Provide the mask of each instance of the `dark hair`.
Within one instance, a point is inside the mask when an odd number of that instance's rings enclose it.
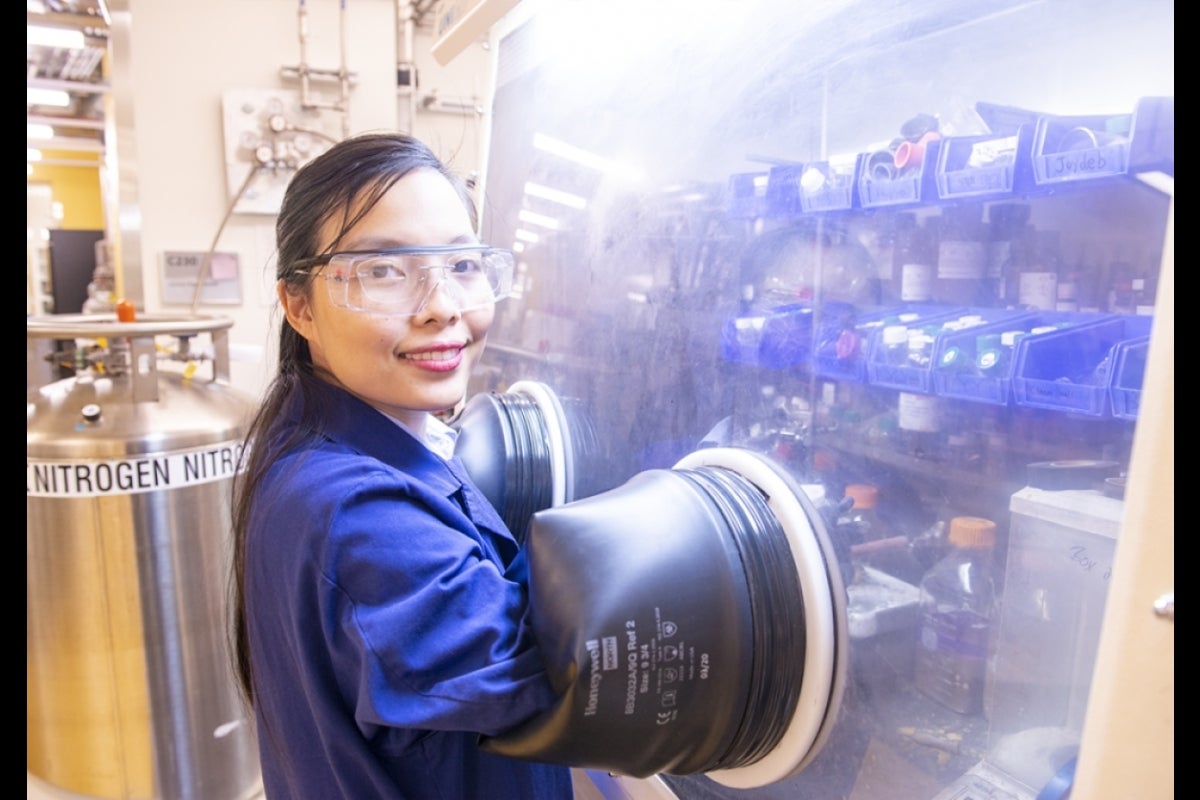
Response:
[[[311,292],[312,278],[296,266],[300,260],[334,251],[342,238],[403,176],[417,169],[432,169],[444,175],[458,189],[475,227],[479,219],[467,187],[422,141],[400,133],[370,133],[340,141],[299,169],[287,186],[276,222],[276,278],[293,291]],[[246,703],[253,707],[255,693],[249,647],[245,600],[246,548],[251,507],[268,467],[267,455],[291,449],[320,434],[323,422],[321,393],[312,390],[324,382],[315,372],[307,342],[281,315],[277,371],[244,436],[248,457],[242,472],[234,479],[232,505],[233,547],[230,581],[230,636],[234,670]],[[303,396],[301,424],[288,433],[288,438],[269,447],[277,419],[286,402],[298,392]],[[316,252],[321,230],[329,220],[338,222],[338,234],[323,253]]]

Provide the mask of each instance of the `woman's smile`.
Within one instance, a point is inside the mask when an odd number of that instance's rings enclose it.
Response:
[[[420,368],[438,372],[448,372],[458,368],[462,361],[463,345],[445,345],[399,354],[402,359],[413,363]]]

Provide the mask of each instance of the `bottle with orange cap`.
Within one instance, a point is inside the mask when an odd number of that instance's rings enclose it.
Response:
[[[920,583],[920,611],[915,676],[916,685],[923,693],[947,707],[962,714],[981,714],[995,599],[993,554],[996,540],[996,523],[982,517],[960,516],[950,520],[949,533],[950,552],[929,569]]]
[[[869,483],[856,483],[845,485],[845,496],[852,499],[853,503],[848,513],[850,522],[854,525],[858,534],[857,543],[850,548],[851,555],[856,558],[856,562],[879,569],[895,577],[913,584],[920,580],[924,570],[912,552],[912,540],[902,531],[898,530],[881,515],[881,490],[877,485]]]
[[[132,322],[136,321],[136,308],[133,302],[127,299],[122,299],[116,303],[116,310],[118,321],[123,322]]]

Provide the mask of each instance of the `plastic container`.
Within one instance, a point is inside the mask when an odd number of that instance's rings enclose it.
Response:
[[[927,572],[920,582],[918,639],[915,661],[914,682],[921,692],[950,709],[962,714],[978,714],[982,712],[995,600],[993,555],[996,539],[996,524],[989,519],[965,516],[952,519],[949,526],[950,552]]]
[[[867,362],[868,383],[874,385],[927,394],[932,393],[932,376],[938,338],[966,323],[967,318],[978,317],[986,323],[988,310],[971,309],[963,307],[942,308],[941,313],[922,317],[906,325],[908,338],[904,358],[898,360],[894,338],[896,330],[885,329],[874,334],[869,348]]]
[[[1022,125],[1018,133],[1009,135],[991,134],[945,138],[939,148],[936,172],[937,195],[944,200],[967,198],[999,198],[1029,191],[1034,185],[1030,156],[1034,130],[1034,125]]]
[[[879,488],[873,484],[866,483],[848,484],[844,490],[846,498],[851,498],[853,502],[848,514],[851,525],[856,529],[857,539],[861,543],[890,537],[890,533],[878,518],[877,511],[879,500]]]
[[[1160,170],[1173,175],[1174,145],[1174,98],[1150,97],[1139,100],[1133,114],[1078,116],[1043,115],[1038,119],[1033,146],[1033,168],[1036,184],[1044,185],[1117,176],[1139,171]]]
[[[845,496],[853,499],[853,504],[848,513],[848,521],[854,528],[859,542],[850,549],[856,560],[856,566],[865,569],[874,568],[915,588],[915,584],[921,579],[923,568],[911,551],[909,538],[901,531],[894,528],[881,514],[881,493],[879,487],[870,483],[856,483],[845,486]],[[854,574],[860,575],[857,568]]]
[[[1116,348],[1114,372],[1110,387],[1110,394],[1113,416],[1122,419],[1137,419],[1149,346],[1149,336],[1119,343]]]
[[[912,204],[937,200],[936,167],[941,140],[926,142],[920,163],[902,168],[896,168],[894,154],[887,150],[860,154],[857,169],[857,180],[859,205],[864,208]]]
[[[925,318],[940,317],[947,310],[942,306],[915,304],[863,311],[848,304],[831,303],[823,306],[817,324],[817,342],[813,362],[813,371],[817,376],[864,383],[867,379],[867,357],[872,337],[888,325],[913,323]]]
[[[847,210],[853,208],[855,183],[857,176],[858,160],[855,156],[843,159],[834,159],[806,164],[799,182],[799,198],[803,212],[808,213]]]
[[[808,362],[811,358],[813,335],[813,308],[808,304],[791,304],[767,310],[749,312],[727,318],[722,327],[720,344],[722,357],[729,362],[776,368],[792,367]]]
[[[933,391],[940,396],[1008,406],[1012,398],[1011,386],[1015,363],[1015,346],[1034,330],[1055,329],[1097,321],[1106,315],[1060,312],[1007,311],[991,311],[984,326],[950,333],[940,338],[934,348]],[[987,346],[991,340],[987,337],[994,337],[997,358],[990,361]],[[1008,358],[998,356],[1006,351]]]
[[[796,216],[802,213],[800,193],[802,180],[805,170],[802,164],[789,164],[772,167],[768,173],[765,191],[765,216],[775,218]]]
[[[1116,347],[1122,342],[1149,336],[1153,317],[1138,315],[1106,315],[1096,322],[1071,327],[1038,336],[1027,337],[1018,344],[1013,382],[1014,398],[1017,405],[1078,413],[1089,416],[1107,416],[1111,410],[1109,389],[1112,378]]]
[[[859,686],[869,693],[892,693],[910,684],[912,676],[918,614],[918,590],[916,586],[868,565],[855,571],[854,580],[846,586],[847,600],[847,625],[853,648],[852,666]]]
[[[803,214],[852,209],[853,205],[853,194],[858,162],[857,157],[853,157],[801,164],[789,164],[772,167],[767,175],[764,216],[774,218],[786,218]],[[749,194],[751,190],[739,186],[739,190]]]
[[[727,213],[730,218],[741,219],[754,219],[767,215],[767,189],[769,182],[769,172],[736,173],[729,178],[726,203]]]

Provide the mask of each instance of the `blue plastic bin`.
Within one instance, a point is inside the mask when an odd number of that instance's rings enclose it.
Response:
[[[1013,382],[1014,399],[1018,405],[1075,413],[1090,416],[1108,416],[1111,409],[1110,390],[1117,345],[1125,341],[1149,336],[1153,317],[1140,315],[1109,315],[1099,321],[1024,339],[1017,345],[1016,366]]]
[[[963,307],[941,307],[941,313],[925,316],[904,325],[909,329],[918,328],[927,330],[932,338],[928,351],[927,363],[915,364],[906,358],[896,362],[886,342],[887,326],[882,326],[872,332],[868,350],[867,365],[868,382],[872,385],[898,389],[906,392],[932,394],[933,355],[938,339],[950,330],[946,325],[968,315],[986,313],[980,310]]]
[[[1025,193],[1035,188],[1032,171],[1031,154],[1034,126],[1024,124],[1017,133],[1009,135],[990,134],[973,136],[949,137],[943,140],[938,152],[936,182],[939,197],[944,200],[964,198],[1000,198],[1017,193]]]
[[[1118,343],[1116,347],[1113,378],[1110,387],[1110,394],[1113,416],[1122,419],[1136,420],[1138,416],[1149,345],[1149,336]]]
[[[1140,99],[1132,114],[1077,116],[1042,115],[1038,120],[1033,146],[1032,160],[1036,184],[1044,185],[1117,176],[1140,171],[1161,170],[1173,175],[1174,145],[1174,98],[1152,97]]]
[[[728,362],[775,368],[792,367],[807,363],[810,359],[813,339],[813,310],[810,304],[793,304],[758,312],[749,312],[727,318],[722,327],[720,344],[722,357]]]
[[[943,316],[947,309],[943,306],[915,304],[877,309],[864,310],[845,303],[831,303],[823,306],[817,324],[817,336],[813,367],[814,373],[821,377],[858,382],[867,382],[867,358],[873,335],[889,322],[915,322]]]
[[[859,205],[864,208],[905,205],[938,200],[935,176],[939,150],[942,140],[926,143],[923,157],[919,166],[903,170],[889,177],[885,168],[888,158],[891,154],[886,151],[860,154],[857,167],[857,181]]]
[[[1108,316],[1094,313],[1064,312],[1039,312],[1008,310],[991,315],[987,324],[946,335],[937,342],[934,355],[933,389],[936,395],[999,405],[1009,405],[1012,399],[1011,386],[1016,361],[1015,348],[998,362],[979,363],[989,354],[979,351],[981,337],[998,339],[1006,332],[1019,331],[1026,337],[1033,330],[1051,326],[1061,329],[1071,326],[1092,323]]]
[[[769,171],[765,190],[766,216],[774,218],[796,216],[803,213],[800,196],[800,181],[804,171],[803,165],[797,164],[773,166]]]
[[[729,217],[739,219],[752,219],[764,216],[767,211],[767,189],[769,178],[769,172],[736,173],[730,177],[727,188],[726,209]]]
[[[853,192],[858,160],[852,158],[847,161],[825,161],[802,164],[779,165],[769,170],[766,189],[766,217],[785,218],[803,214],[852,209],[853,203]]]
[[[854,191],[859,161],[856,157],[843,160],[834,160],[815,162],[806,165],[800,181],[800,202],[804,213],[812,213],[847,210],[854,206]]]

